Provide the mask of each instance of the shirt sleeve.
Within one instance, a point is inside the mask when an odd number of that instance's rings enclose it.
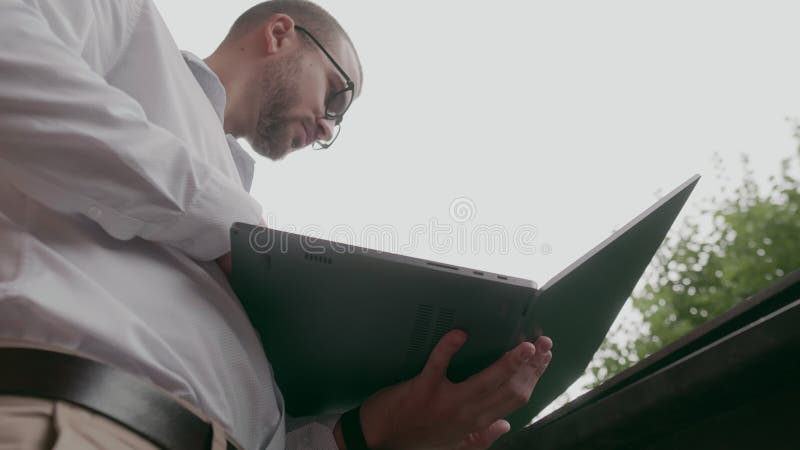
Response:
[[[319,416],[299,418],[295,418],[287,416],[286,427],[287,434],[286,435],[287,450],[339,450],[332,432],[341,415],[327,415],[325,416]]]
[[[94,221],[113,237],[125,240],[138,237],[176,247],[198,260],[211,260],[230,250],[229,227],[235,221],[257,223],[261,215],[259,204],[233,180],[200,158],[175,135],[149,121],[138,101],[110,84],[82,56],[81,49],[61,39],[37,5],[26,0],[3,0],[0,9],[0,175],[26,195],[51,208],[67,214],[83,215]],[[119,16],[106,19],[124,30],[115,29],[112,36],[104,36],[108,26],[85,31],[96,43],[108,40],[119,43],[118,48],[109,48],[106,54],[125,51],[125,39],[136,25],[138,10],[129,6],[140,2],[105,2],[102,13]],[[115,13],[116,4],[128,4]]]

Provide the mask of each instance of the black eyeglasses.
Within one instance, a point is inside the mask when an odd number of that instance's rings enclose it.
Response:
[[[325,119],[333,120],[335,124],[331,139],[326,141],[318,140],[313,143],[312,148],[316,150],[320,150],[329,148],[339,135],[341,128],[341,122],[345,113],[349,108],[354,98],[354,83],[351,79],[318,40],[307,30],[299,25],[295,25],[295,29],[299,30],[309,37],[319,48],[326,56],[345,80],[347,85],[342,89],[333,93],[326,101]]]

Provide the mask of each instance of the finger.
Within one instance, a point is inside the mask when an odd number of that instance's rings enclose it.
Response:
[[[504,434],[511,430],[510,423],[502,419],[495,422],[487,428],[487,429],[480,433],[485,440],[486,447],[490,446],[499,438]]]
[[[466,333],[461,330],[452,330],[441,338],[433,350],[422,372],[422,378],[432,382],[438,382],[445,378],[447,369],[452,358],[458,350],[462,347],[466,340]]]
[[[219,266],[226,275],[230,275],[232,271],[232,256],[230,252],[229,252],[216,259]]]
[[[541,336],[533,343],[539,352],[544,353],[550,351],[553,347],[553,342],[549,337],[545,336]]]
[[[543,374],[552,359],[552,352],[549,351],[543,354],[538,353],[533,362],[535,368],[535,372],[536,378],[535,382],[538,382],[538,378],[540,378]]]
[[[494,394],[474,406],[496,417],[505,417],[528,403],[540,378],[548,366],[552,356],[551,352],[542,353],[537,351],[536,356],[517,372],[504,384],[496,389]]]
[[[460,384],[462,388],[476,395],[492,393],[500,386],[504,384],[517,372],[530,364],[536,353],[536,349],[533,344],[524,341],[515,348],[507,353],[492,365],[480,372],[472,376]],[[469,392],[465,395],[469,396]]]
[[[480,450],[489,448],[498,438],[510,430],[510,424],[504,420],[497,420],[487,428],[470,434],[457,448],[459,450]]]

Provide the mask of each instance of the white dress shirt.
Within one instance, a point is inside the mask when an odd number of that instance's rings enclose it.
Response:
[[[214,259],[229,250],[229,225],[236,221],[257,223],[262,209],[246,192],[253,169],[234,140],[223,133],[224,90],[215,75],[196,57],[183,58],[151,0],[0,0],[0,338],[53,345],[100,359],[149,380],[197,406],[222,424],[246,449],[286,447],[284,404],[257,336]],[[288,435],[288,448],[335,448],[329,426],[309,422]]]

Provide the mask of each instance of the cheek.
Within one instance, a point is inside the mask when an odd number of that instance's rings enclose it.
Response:
[[[308,91],[299,88],[295,93],[296,95],[291,96],[289,101],[285,110],[280,113],[280,116],[289,121],[298,120],[308,121],[324,114],[324,105],[321,107],[323,112],[320,112],[319,100],[315,96],[309,95]]]
[[[272,112],[273,117],[282,121],[292,121],[296,120],[309,121],[324,115],[325,109],[325,99],[328,84],[325,72],[313,64],[303,64],[296,70],[292,70],[281,74],[282,81],[279,95],[267,100],[266,108]]]
[[[296,85],[296,96],[298,101],[298,105],[302,105],[308,115],[309,112],[316,117],[323,115],[325,111],[325,100],[328,93],[328,81],[325,72],[318,67],[314,66],[309,68],[307,72],[298,78]]]
[[[312,95],[310,95],[311,91],[305,83],[299,82],[295,82],[288,86],[286,90],[286,100],[284,107],[284,111],[281,112],[281,116],[288,118],[308,118],[310,110],[313,110],[314,100]]]

